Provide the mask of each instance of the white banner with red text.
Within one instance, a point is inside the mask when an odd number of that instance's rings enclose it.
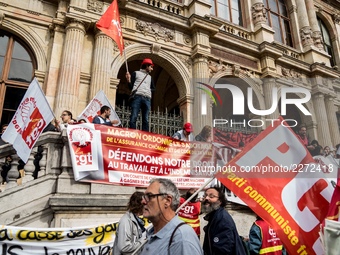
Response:
[[[151,178],[164,177],[171,179],[176,184],[178,188],[199,188],[214,174],[216,163],[214,146],[212,143],[196,142],[185,142],[174,139],[170,137],[132,129],[110,127],[105,125],[91,124],[87,124],[68,125],[67,130],[70,149],[75,180],[80,181],[92,182],[110,184],[129,185],[139,187],[147,187]]]
[[[26,92],[12,119],[2,137],[3,140],[13,145],[19,157],[26,163],[30,155],[31,151],[45,127],[50,123],[54,116],[54,115],[38,82],[36,78],[34,78]]]
[[[90,102],[79,116],[77,117],[78,121],[81,119],[87,120],[85,121],[91,123],[96,116],[101,114],[100,111],[102,106],[106,105],[106,106],[110,107],[111,111],[111,114],[109,118],[111,120],[116,120],[119,122],[113,126],[119,126],[121,123],[120,119],[117,114],[115,110],[111,105],[105,94],[101,89],[96,95]]]

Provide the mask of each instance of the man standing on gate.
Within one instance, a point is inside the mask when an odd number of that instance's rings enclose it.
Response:
[[[128,82],[129,87],[132,91],[130,96],[131,100],[130,104],[131,108],[131,112],[129,124],[130,128],[136,129],[136,122],[138,114],[141,109],[142,119],[142,131],[149,131],[149,124],[148,117],[151,106],[151,102],[152,92],[156,89],[152,78],[150,75],[153,69],[153,63],[151,59],[146,58],[142,62],[140,70],[132,73],[132,76],[128,71],[126,74],[126,78]]]

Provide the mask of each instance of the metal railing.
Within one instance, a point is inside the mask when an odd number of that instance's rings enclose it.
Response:
[[[171,136],[177,131],[183,127],[183,117],[180,115],[169,113],[166,107],[165,112],[161,112],[158,107],[157,111],[150,111],[149,116],[149,131],[156,134],[163,134],[161,135]],[[121,106],[116,106],[115,110],[119,117],[122,123],[122,127],[129,127],[129,121],[131,110],[128,106],[123,105]],[[139,113],[136,124],[137,129],[141,130],[142,122],[141,113]]]

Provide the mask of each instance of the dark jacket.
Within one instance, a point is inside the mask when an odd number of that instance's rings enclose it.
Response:
[[[208,220],[208,225],[204,227],[205,235],[203,247],[204,253],[206,255],[246,255],[242,242],[235,225],[234,221],[229,213],[223,208],[219,208],[219,209],[210,213],[203,218]]]

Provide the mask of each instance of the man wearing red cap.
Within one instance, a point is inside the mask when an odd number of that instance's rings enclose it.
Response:
[[[140,70],[132,73],[132,76],[128,71],[126,74],[126,78],[128,82],[129,87],[135,95],[131,100],[130,104],[131,108],[131,112],[129,124],[130,128],[136,129],[136,122],[138,114],[141,109],[142,119],[142,131],[149,131],[149,126],[148,117],[151,106],[151,102],[152,92],[156,89],[152,78],[150,75],[153,69],[153,63],[151,59],[146,58],[142,62]]]
[[[189,123],[185,123],[182,130],[177,131],[172,137],[182,141],[194,141],[194,137],[192,133],[193,132],[193,128],[192,124],[188,122]]]

